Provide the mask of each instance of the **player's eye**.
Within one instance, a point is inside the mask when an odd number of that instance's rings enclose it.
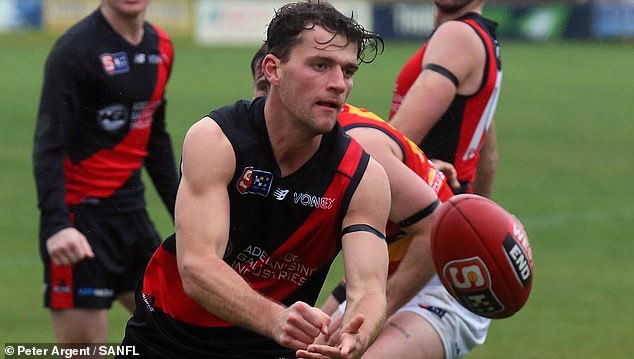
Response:
[[[343,72],[345,78],[348,79],[352,78],[355,74],[356,73],[356,69],[344,69]]]
[[[320,72],[326,71],[328,68],[327,64],[323,63],[317,63],[313,65],[314,69]]]

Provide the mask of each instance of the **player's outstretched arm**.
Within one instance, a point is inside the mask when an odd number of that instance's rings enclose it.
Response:
[[[389,219],[395,223],[400,223],[405,220],[406,224],[402,224],[402,229],[413,237],[407,251],[400,264],[398,270],[392,273],[387,283],[387,312],[388,316],[412,298],[429,280],[435,273],[430,246],[430,229],[438,199],[433,189],[417,174],[403,163],[400,147],[391,138],[381,131],[373,128],[354,128],[346,132],[361,144],[364,149],[384,167],[389,180],[391,192],[391,204]]]
[[[343,247],[347,305],[343,318],[339,340],[335,340],[337,346],[311,344],[306,351],[298,351],[296,355],[300,358],[357,358],[361,356],[377,336],[384,322],[386,301],[385,294],[388,260],[387,247],[384,236],[390,205],[390,196],[389,183],[384,170],[375,160],[371,159],[367,169],[352,199],[343,223],[343,233],[342,243]]]
[[[229,200],[227,188],[235,170],[235,156],[231,144],[217,124],[208,117],[193,125],[186,135],[183,147],[182,176],[176,202],[176,226],[178,267],[186,294],[208,310],[226,321],[272,338],[282,345],[295,349],[304,349],[321,333],[325,333],[329,320],[329,316],[305,303],[299,302],[288,308],[261,295],[251,288],[223,259],[229,235]]]

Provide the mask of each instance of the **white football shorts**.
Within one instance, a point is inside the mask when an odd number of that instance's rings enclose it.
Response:
[[[451,359],[465,356],[477,346],[485,342],[491,320],[477,315],[469,311],[453,298],[440,282],[439,278],[435,275],[423,289],[406,304],[396,312],[414,312],[429,322],[439,335],[443,343],[446,358]]]

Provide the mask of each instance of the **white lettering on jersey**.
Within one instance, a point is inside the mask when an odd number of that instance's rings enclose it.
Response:
[[[323,209],[328,209],[332,208],[332,206],[335,200],[334,198],[320,197],[307,194],[303,193],[294,192],[294,203],[299,204],[306,206]]]

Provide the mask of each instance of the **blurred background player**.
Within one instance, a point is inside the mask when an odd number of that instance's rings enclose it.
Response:
[[[387,316],[391,315],[376,342],[369,348],[364,357],[371,358],[453,358],[465,355],[485,340],[490,320],[473,314],[461,306],[444,288],[435,274],[430,249],[430,228],[439,199],[443,201],[454,195],[443,174],[438,170],[418,147],[377,115],[369,111],[346,104],[343,108],[338,120],[343,129],[385,168],[390,181],[392,205],[386,231],[389,254],[389,277],[387,285]],[[268,84],[261,68],[262,60],[266,54],[266,43],[254,55],[251,64],[254,97],[267,96]],[[322,308],[326,314],[335,314],[346,297],[346,283],[342,282],[325,301]],[[444,163],[447,172],[451,169],[451,164]]]
[[[450,162],[455,166],[461,186],[453,189],[455,193],[473,192],[487,197],[491,197],[498,156],[493,118],[497,103],[502,75],[498,41],[496,35],[497,24],[481,16],[484,0],[435,0],[434,25],[435,29],[430,38],[405,64],[397,78],[394,89],[390,119],[392,125],[419,145],[429,158]]]
[[[40,234],[40,248],[45,268],[45,305],[50,308],[52,325],[58,342],[88,343],[105,342],[107,337],[107,312],[116,298],[130,311],[134,308],[133,290],[149,259],[160,242],[160,237],[146,213],[141,169],[144,164],[169,212],[173,215],[178,180],[170,137],[166,131],[164,91],[172,68],[173,50],[171,40],[161,29],[144,21],[144,14],[149,1],[102,0],[100,7],[66,32],[55,44],[47,60],[34,142],[34,170],[41,213]]]
[[[144,356],[199,358],[358,358],[375,338],[384,321],[388,253],[384,234],[390,203],[388,179],[382,167],[367,155],[358,144],[345,135],[337,122],[337,116],[352,88],[353,77],[360,63],[370,61],[365,50],[383,45],[381,39],[325,2],[293,2],[277,10],[267,30],[268,52],[262,63],[263,72],[271,86],[268,96],[249,101],[243,100],[213,111],[190,128],[183,144],[182,173],[176,204],[176,235],[165,240],[150,261],[137,297],[137,310],[128,323],[123,344],[132,345]],[[316,336],[326,333],[330,317],[314,305],[330,265],[342,248],[348,284],[348,306],[343,316],[342,334],[333,346],[312,344]]]

